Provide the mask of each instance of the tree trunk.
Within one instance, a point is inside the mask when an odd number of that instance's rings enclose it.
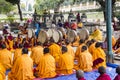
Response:
[[[18,12],[20,17],[21,22],[23,20],[22,16],[22,12],[20,6],[20,4],[17,4],[18,8]]]

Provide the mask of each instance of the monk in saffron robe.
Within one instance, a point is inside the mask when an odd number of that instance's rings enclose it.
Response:
[[[14,64],[18,57],[20,57],[22,54],[22,49],[23,45],[21,44],[20,43],[17,49],[16,47],[14,54],[13,62]]]
[[[102,66],[98,68],[98,73],[99,71],[100,75],[96,80],[111,80],[110,76],[107,74],[106,73],[106,69]]]
[[[114,44],[114,49],[118,52],[116,53],[120,53],[120,35],[119,38],[117,40],[115,46]]]
[[[9,51],[7,49],[5,44],[2,44],[2,50],[0,50],[0,63],[4,66],[6,70],[11,69],[13,63],[12,62],[12,53]]]
[[[57,72],[58,74],[62,74],[66,75],[71,74],[73,73],[74,59],[73,58],[67,51],[67,47],[63,46],[62,47],[62,54],[59,59],[57,66]]]
[[[119,65],[116,69],[116,74],[117,72],[116,78],[115,76],[114,80],[120,80],[120,67]]]
[[[67,40],[65,42],[67,46],[68,51],[67,52],[72,56],[73,56],[74,59],[75,55],[75,54],[70,42]]]
[[[6,71],[3,65],[0,63],[0,80],[5,80],[5,71]]]
[[[33,47],[31,51],[32,51],[31,54],[30,58],[31,57],[33,61],[33,63],[37,65],[38,64],[40,59],[43,55],[43,48],[41,43],[39,42],[38,41],[37,46]]]
[[[39,63],[36,69],[37,73],[37,77],[44,78],[51,78],[56,76],[56,71],[55,73],[56,68],[55,65],[55,61],[54,57],[50,55],[49,50],[49,48],[44,48],[44,54],[40,59]]]
[[[96,42],[93,38],[91,41],[91,43],[89,47],[89,51],[92,55],[94,50],[95,50],[95,46]]]
[[[78,63],[79,64],[75,65],[75,69],[78,70],[80,69],[86,72],[92,71],[92,70],[93,63],[92,56],[87,49],[87,46],[82,46],[81,53],[80,55],[79,53],[79,58]]]
[[[9,49],[11,52],[14,52],[13,46],[14,44],[13,40],[13,36],[10,34],[8,37]]]
[[[93,52],[92,56],[93,58],[93,68],[97,69],[101,66],[105,67],[106,69],[106,55],[102,48],[101,47],[101,43],[99,42],[98,41],[95,45],[96,48],[95,49]]]
[[[94,32],[90,35],[90,39],[95,39],[97,41],[102,41],[102,32],[100,31],[101,30],[96,27]]]
[[[76,76],[77,80],[86,80],[84,77],[84,72],[81,70],[77,70],[76,72]]]
[[[80,37],[77,35],[75,39],[75,42],[72,43],[72,46],[77,47],[79,46]]]
[[[22,56],[19,57],[15,62],[11,70],[11,72],[9,72],[8,76],[8,80],[33,80],[34,79],[33,72],[33,63],[32,59],[28,56],[28,50],[29,49],[26,48],[22,49],[22,54],[23,52]]]
[[[51,41],[51,45],[49,46],[50,52],[50,54],[54,57],[56,62],[59,60],[59,56],[61,55],[61,49],[59,45],[55,43],[53,39],[49,40]]]
[[[78,48],[77,49],[75,53],[75,59],[78,60],[79,56],[80,52],[81,54],[81,49],[84,44],[85,46],[84,41],[83,39],[80,39]]]

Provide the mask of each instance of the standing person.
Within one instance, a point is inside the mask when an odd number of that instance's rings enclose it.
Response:
[[[76,16],[77,22],[78,22],[82,21],[80,19],[80,14],[79,12]]]
[[[120,80],[120,67],[119,65],[116,69],[116,74],[117,72],[116,78],[115,76],[114,80]]]
[[[86,72],[92,71],[93,62],[92,57],[92,56],[87,49],[87,46],[82,46],[81,50],[81,54],[79,54],[78,63],[75,67],[76,70],[79,70],[80,69]]]
[[[56,71],[55,73],[56,68],[55,65],[55,61],[54,57],[50,55],[49,50],[49,48],[44,48],[43,52],[44,50],[44,54],[40,59],[40,60],[36,69],[36,77],[45,78],[51,78],[56,76]]]
[[[12,53],[8,50],[7,49],[5,44],[2,44],[2,50],[0,50],[0,62],[4,67],[6,70],[13,68],[12,67],[13,62],[12,61]]]
[[[66,52],[68,51],[67,47],[63,46],[62,47],[62,54],[59,59],[57,67],[57,73],[60,74],[69,75],[67,74],[72,74],[73,72],[74,59],[73,58],[70,54],[71,53]]]
[[[84,77],[84,72],[81,70],[77,70],[76,72],[76,76],[77,80],[86,80]]]
[[[106,55],[104,51],[101,47],[102,44],[99,42],[98,41],[95,45],[95,48],[92,55],[93,59],[93,68],[97,69],[101,66],[104,66],[106,69]]]
[[[110,76],[107,74],[106,75],[106,71],[105,67],[101,66],[98,68],[98,73],[99,71],[100,75],[96,80],[111,80]]]
[[[33,63],[32,59],[28,56],[28,49],[27,48],[23,48],[22,51],[22,56],[19,57],[15,62],[11,70],[11,72],[9,72],[8,76],[8,80],[33,80],[34,79],[33,72]]]

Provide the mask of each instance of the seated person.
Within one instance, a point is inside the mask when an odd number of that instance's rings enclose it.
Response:
[[[61,54],[59,60],[57,64],[58,64],[57,67],[57,73],[60,74],[64,74],[65,75],[74,73],[73,72],[74,60],[72,55],[69,55],[71,54],[67,52],[68,50],[66,46],[62,46],[62,56]]]
[[[38,65],[36,69],[36,74],[35,72],[36,76],[36,77],[45,78],[51,78],[56,76],[55,68],[56,70],[55,64],[55,60],[53,56],[51,54],[50,56],[49,49],[50,48],[44,48],[43,52],[44,51],[43,55],[44,54],[40,59]]]
[[[80,69],[86,72],[92,71],[93,61],[92,60],[92,56],[87,49],[87,46],[82,46],[81,53],[80,55],[79,53],[79,57],[78,60],[79,58],[78,63],[79,64],[75,65],[75,69],[78,70]]]
[[[102,66],[98,68],[98,73],[99,71],[100,75],[96,80],[111,80],[110,76],[107,74],[106,75],[106,71],[105,67]]]
[[[22,51],[22,56],[19,57],[15,62],[11,70],[11,72],[9,72],[8,76],[8,80],[33,80],[34,79],[33,72],[33,63],[32,59],[28,56],[28,49],[27,48],[23,48]]]
[[[102,44],[99,42],[98,41],[95,45],[95,48],[92,54],[93,60],[93,67],[94,69],[98,69],[100,66],[104,66],[106,69],[106,55],[104,51],[101,47]]]
[[[114,80],[120,80],[120,67],[119,65],[116,69],[116,74],[117,72],[116,78],[115,76]]]
[[[0,80],[5,80],[5,70],[4,66],[0,63]]]
[[[76,72],[76,76],[77,80],[86,80],[84,77],[84,72],[81,70],[77,70]]]

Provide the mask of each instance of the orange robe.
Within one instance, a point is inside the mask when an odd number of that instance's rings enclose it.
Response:
[[[92,71],[93,62],[92,57],[92,56],[87,49],[86,51],[82,52],[81,53],[79,56],[78,64],[76,66],[75,64],[75,69],[78,70],[79,70],[79,69],[84,71],[87,72]]]
[[[1,63],[0,64],[0,80],[5,80],[5,69]]]
[[[0,49],[0,63],[4,66],[6,70],[9,69],[11,69],[12,65],[12,53],[6,49],[2,49],[1,51]]]
[[[61,55],[61,50],[60,46],[54,43],[50,46],[49,45],[50,53],[53,57],[54,57],[56,62],[59,60],[59,56]]]
[[[55,60],[53,56],[52,56],[48,53],[46,54],[42,57],[41,56],[40,61],[36,69],[38,72],[38,76],[41,78],[51,78],[56,76],[56,72],[55,71],[56,69],[55,64]]]
[[[17,48],[14,53],[13,64],[16,60],[16,59],[22,55],[22,49],[21,48]]]
[[[32,59],[34,64],[38,64],[40,59],[43,55],[43,47],[41,46],[35,46],[37,47],[33,47],[32,50],[31,55],[30,55]]]
[[[102,41],[102,32],[98,29],[97,29],[90,35],[90,39],[94,39],[98,41]]]
[[[116,40],[114,36],[112,36],[112,47],[114,47],[116,43],[117,40]]]
[[[82,45],[83,46],[86,44],[82,44],[80,45],[79,45],[75,53],[75,59],[78,60],[79,56],[79,55],[81,52]]]
[[[101,66],[105,67],[106,69],[106,55],[104,51],[102,51],[104,50],[100,48],[96,48],[93,53],[92,55],[93,57],[93,68],[97,69]]]
[[[13,47],[14,43],[13,40],[9,40],[8,38],[9,46],[9,48],[11,52],[14,52]]]
[[[9,72],[8,76],[8,80],[33,80],[34,76],[33,75],[33,62],[31,58],[26,54],[24,54],[18,58],[14,64],[11,70],[11,72]]]
[[[71,45],[67,45],[68,53],[72,56],[73,56],[74,59],[75,53]]]
[[[89,51],[92,55],[94,50],[95,50],[95,46],[96,42],[94,43],[89,46]]]
[[[72,74],[73,73],[74,61],[73,57],[67,52],[63,54],[60,56],[59,62],[58,60],[57,71],[58,74],[63,74],[67,75],[68,74]]]
[[[77,36],[75,42],[71,45],[77,47],[79,46],[79,40],[80,40],[79,36]]]

